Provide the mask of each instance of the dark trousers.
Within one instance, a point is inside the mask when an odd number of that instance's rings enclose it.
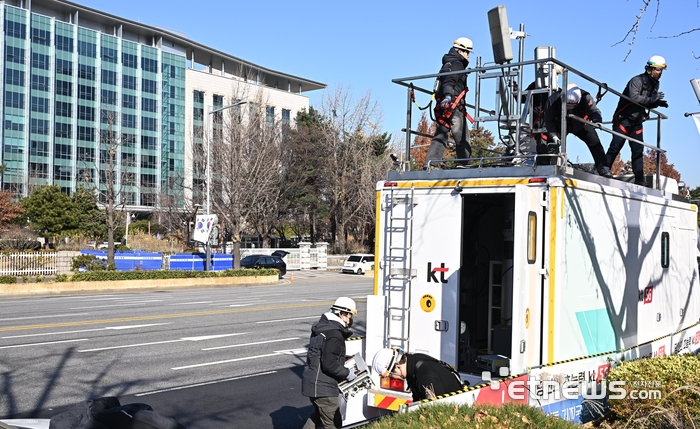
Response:
[[[596,131],[594,127],[585,124],[582,129],[573,134],[586,143],[593,158],[596,168],[608,165],[605,152]]]
[[[432,140],[426,155],[424,167],[427,167],[428,161],[433,161],[443,159],[450,133],[451,133],[456,144],[456,155],[458,159],[465,159],[471,157],[471,147],[469,143],[469,130],[466,122],[466,118],[462,111],[456,110],[451,119],[451,128],[438,124],[435,135]],[[436,164],[430,163],[434,166]]]
[[[339,408],[338,396],[335,397],[313,397],[309,398],[314,408],[312,413],[303,428],[304,429],[313,429],[320,428],[329,429],[342,428],[342,417]]]
[[[631,151],[631,163],[636,182],[644,182],[643,161],[643,153],[644,147],[640,144],[630,141],[629,144]],[[624,121],[618,124],[613,124],[613,130],[634,138],[643,142],[643,124],[631,124]],[[606,155],[607,160],[607,164],[610,168],[627,140],[626,138],[614,134]]]

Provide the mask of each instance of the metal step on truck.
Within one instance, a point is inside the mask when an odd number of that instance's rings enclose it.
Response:
[[[679,183],[658,174],[647,176],[647,186],[635,185],[628,176],[606,178],[566,158],[566,116],[562,116],[561,152],[553,155],[539,155],[525,150],[532,135],[543,131],[533,127],[531,98],[538,93],[552,94],[558,84],[555,69],[560,66],[563,89],[573,76],[590,86],[604,88],[620,97],[621,93],[554,58],[554,47],[535,48],[535,60],[523,60],[524,28],[509,34],[503,6],[492,10],[496,27],[520,41],[520,58],[515,62],[497,58],[494,66],[482,67],[480,57],[475,68],[465,70],[471,85],[476,89],[467,104],[477,126],[494,126],[507,134],[502,152],[463,161],[468,168],[448,168],[454,160],[443,160],[426,170],[410,171],[411,140],[418,133],[410,128],[414,93],[432,94],[418,83],[435,79],[439,74],[393,80],[407,89],[406,158],[376,188],[376,233],[374,294],[367,297],[367,337],[347,341],[348,354],[358,353],[370,367],[375,353],[382,348],[399,348],[412,353],[424,353],[453,365],[470,387],[415,404],[403,383],[391,387],[369,368],[371,383],[347,392],[344,423],[347,427],[395,411],[409,411],[430,403],[479,404],[526,403],[573,422],[586,422],[600,415],[589,398],[602,398],[601,386],[611,367],[623,360],[699,351],[700,345],[697,244],[697,207],[679,194]],[[660,123],[666,117],[652,109],[645,128],[658,127],[655,145],[639,142],[661,154]],[[490,94],[487,86],[492,83],[498,95],[493,109],[482,108],[482,94]],[[522,75],[534,69],[537,87],[525,92]],[[578,395],[562,395],[557,386],[565,382],[578,389]],[[599,133],[614,133],[605,123],[596,127]],[[552,162],[537,162],[547,156]]]

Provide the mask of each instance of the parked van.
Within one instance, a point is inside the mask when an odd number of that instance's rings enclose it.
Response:
[[[348,258],[344,263],[342,268],[342,272],[345,273],[364,274],[366,271],[374,269],[374,255],[368,254],[351,254]]]

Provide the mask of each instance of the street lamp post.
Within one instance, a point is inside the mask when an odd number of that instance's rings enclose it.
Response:
[[[230,105],[224,106],[214,109],[210,109],[208,113],[209,119],[210,138],[207,141],[207,151],[206,174],[206,214],[209,215],[211,208],[211,168],[210,164],[211,148],[211,139],[213,135],[213,114],[247,103],[246,101],[239,101]],[[208,236],[205,244],[206,248],[205,270],[210,272],[211,250],[209,242],[209,238]]]

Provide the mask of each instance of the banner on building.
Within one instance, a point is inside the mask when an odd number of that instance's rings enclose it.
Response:
[[[207,244],[211,233],[218,221],[218,216],[213,214],[208,215],[200,215],[196,216],[196,220],[195,229],[193,235],[193,240],[199,242]]]
[[[695,113],[692,115],[699,133],[700,133],[700,113]]]

